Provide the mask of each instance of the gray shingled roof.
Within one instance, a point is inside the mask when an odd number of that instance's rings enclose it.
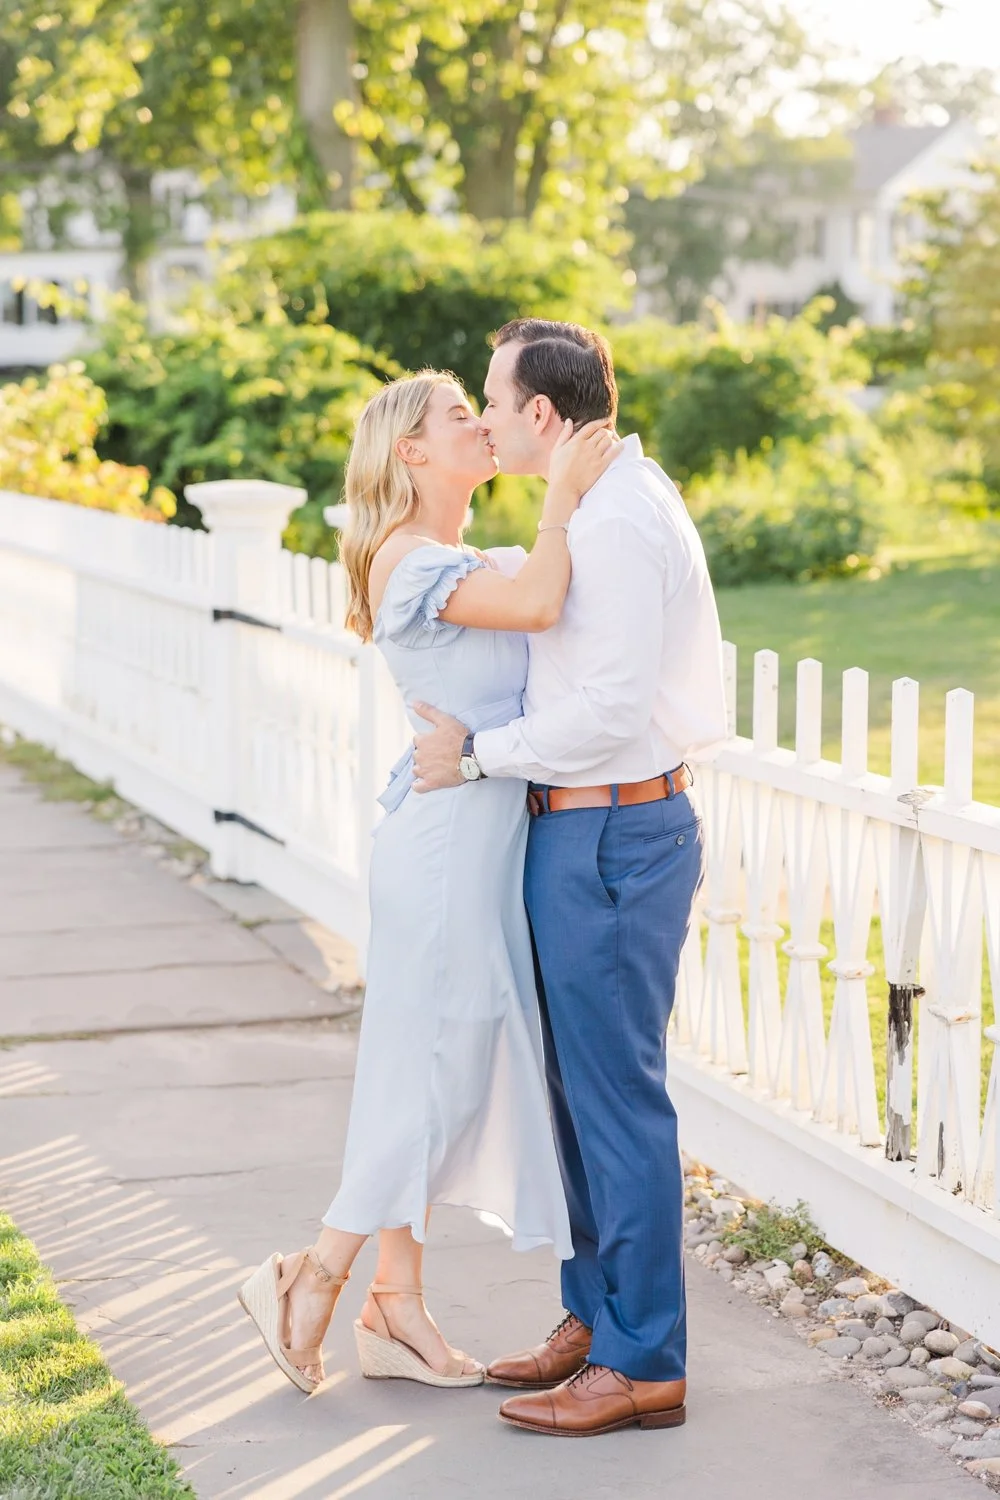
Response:
[[[860,193],[874,192],[891,179],[948,129],[948,126],[913,126],[869,123],[850,134],[855,156],[854,189]]]

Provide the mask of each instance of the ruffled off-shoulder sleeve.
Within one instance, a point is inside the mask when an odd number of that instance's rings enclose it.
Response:
[[[460,553],[451,547],[426,545],[415,549],[404,556],[390,575],[376,620],[376,632],[400,644],[411,646],[433,645],[443,634],[455,632],[461,628],[440,620],[439,616],[457,586],[472,572],[488,565],[479,557],[470,553]]]

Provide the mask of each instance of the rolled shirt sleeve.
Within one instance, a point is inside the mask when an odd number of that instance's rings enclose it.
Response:
[[[477,733],[474,753],[487,776],[505,776],[536,780],[586,771],[606,761],[620,745],[640,737],[650,723],[658,688],[663,645],[667,559],[632,520],[616,516],[586,524],[572,540],[573,589],[585,608],[574,622],[573,656],[580,668],[580,686],[562,698],[500,728]]]

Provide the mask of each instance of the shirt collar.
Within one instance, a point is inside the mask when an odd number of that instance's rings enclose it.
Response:
[[[618,465],[624,462],[633,462],[644,458],[643,448],[638,434],[632,433],[622,438],[622,449],[609,466],[606,472],[610,472]]]

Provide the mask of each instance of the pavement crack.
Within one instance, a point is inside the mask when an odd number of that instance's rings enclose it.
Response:
[[[188,958],[171,962],[167,961],[128,968],[87,968],[80,970],[61,970],[3,976],[6,983],[34,983],[42,980],[57,979],[102,978],[112,974],[121,976],[140,975],[170,971],[180,968],[201,968],[230,967],[250,968],[271,962],[270,953],[262,952],[257,958]],[[194,924],[202,927],[215,924]]]
[[[354,1006],[344,1010],[318,1011],[315,1015],[301,1016],[280,1015],[242,1020],[226,1019],[199,1022],[189,1021],[151,1025],[124,1026],[106,1029],[74,1030],[44,1033],[17,1033],[0,1036],[0,1049],[11,1049],[15,1047],[72,1041],[102,1041],[138,1035],[152,1035],[172,1033],[198,1033],[225,1030],[248,1030],[279,1026],[309,1026],[324,1022],[335,1022],[360,1019],[360,1007]]]
[[[158,920],[154,917],[146,917],[139,920],[125,923],[103,924],[97,929],[92,923],[83,922],[65,927],[40,928],[28,934],[23,928],[0,931],[0,937],[22,936],[43,937],[55,937],[70,936],[98,931],[102,934],[130,933],[138,929],[162,932],[166,930],[183,931],[192,928],[226,925],[234,920],[230,914],[219,915],[225,909],[216,906],[202,918],[188,918],[181,922],[174,920]]]
[[[166,1093],[208,1090],[215,1093],[225,1090],[291,1088],[317,1083],[326,1084],[337,1081],[350,1082],[352,1073],[315,1075],[299,1078],[213,1082],[158,1083],[154,1086],[145,1084],[134,1089],[119,1088],[115,1091],[118,1098],[134,1093],[146,1096],[151,1092]],[[72,1091],[64,1090],[26,1089],[6,1094],[0,1089],[0,1102],[9,1099],[107,1098],[109,1089],[103,1088]]]
[[[175,1172],[143,1177],[125,1177],[107,1176],[97,1177],[90,1180],[90,1186],[105,1183],[120,1186],[126,1186],[171,1181],[184,1181],[204,1178],[218,1179],[251,1175],[263,1171],[273,1171],[290,1170],[295,1163],[276,1164],[268,1164],[241,1169],[211,1170],[200,1172]]]

